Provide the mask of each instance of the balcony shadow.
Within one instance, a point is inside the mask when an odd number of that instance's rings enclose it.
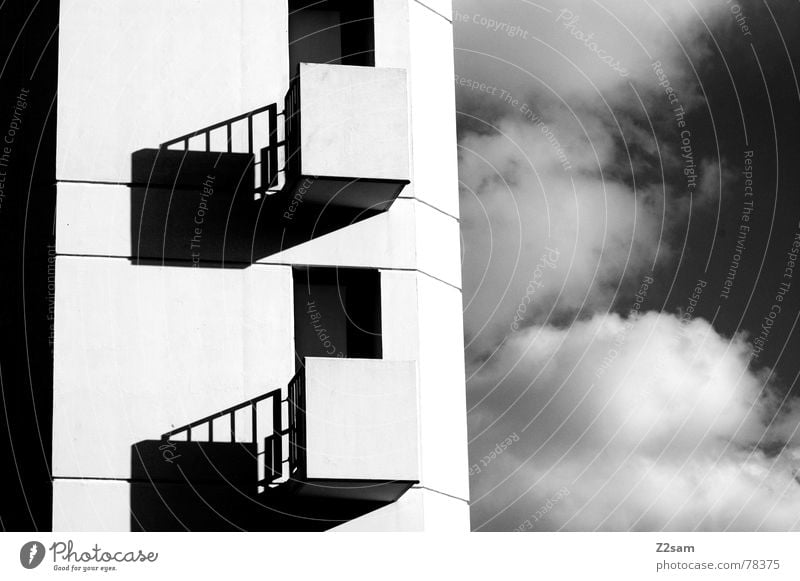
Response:
[[[278,192],[256,198],[253,186],[256,168],[253,154],[159,149],[143,149],[132,154],[131,221],[132,258],[133,263],[198,267],[244,268],[261,259],[385,212],[405,184],[366,182],[333,178],[301,177]]]
[[[135,532],[226,531],[325,531],[390,504],[409,488],[412,483],[355,482],[335,482],[313,483],[292,481],[258,494],[255,486],[257,474],[256,446],[250,443],[188,442],[171,442],[163,440],[146,440],[132,446],[132,478],[130,488],[131,530]]]
[[[256,450],[253,444],[207,442],[168,442],[164,440],[146,440],[132,446],[132,457],[130,495],[131,531],[214,531],[246,529],[248,524],[248,505],[241,501],[249,499],[248,491],[256,479]]]

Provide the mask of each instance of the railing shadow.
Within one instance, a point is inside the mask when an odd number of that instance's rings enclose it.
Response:
[[[304,452],[298,451],[304,440],[299,434],[305,411],[297,405],[305,400],[301,384],[294,379],[289,398],[283,399],[281,390],[274,390],[164,433],[159,440],[147,440],[133,444],[131,474],[131,530],[252,530],[258,523],[252,521],[253,511],[262,504],[255,501],[257,495],[303,473]],[[288,417],[288,426],[284,428],[282,417]]]
[[[365,209],[357,200],[371,199],[377,181],[300,175],[300,117],[297,86],[295,82],[286,97],[285,111],[279,113],[275,103],[164,142],[157,148],[138,150],[131,155],[131,221],[132,261],[137,264],[167,264],[179,266],[243,268],[259,260],[381,213],[392,203],[383,200]],[[279,117],[284,117],[284,133],[288,139],[279,139]]]
[[[301,368],[289,382],[286,399],[282,399],[281,390],[274,390],[164,433],[159,440],[146,440],[133,444],[130,487],[131,531],[324,531],[393,503],[415,483],[410,481],[306,479],[306,392],[305,371]]]

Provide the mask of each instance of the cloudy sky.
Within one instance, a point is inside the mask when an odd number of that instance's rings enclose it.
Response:
[[[800,3],[786,1],[666,0],[528,1],[455,0],[456,87],[458,107],[473,529],[482,530],[800,530],[800,403],[798,399],[800,270],[793,270],[800,243],[800,114]]]

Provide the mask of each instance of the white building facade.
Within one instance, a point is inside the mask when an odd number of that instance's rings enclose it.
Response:
[[[466,421],[451,4],[448,0],[301,1],[289,0],[138,0],[65,0],[61,2],[57,154],[56,286],[53,407],[53,530],[467,530],[469,526]]]

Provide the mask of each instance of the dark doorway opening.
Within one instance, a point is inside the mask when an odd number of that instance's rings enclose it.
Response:
[[[336,64],[360,66],[374,66],[374,11],[373,0],[289,0],[289,40],[290,74],[295,75],[300,62]]]
[[[296,364],[299,369],[305,357],[382,358],[380,274],[378,270],[313,267],[299,267],[294,269],[294,307]]]

